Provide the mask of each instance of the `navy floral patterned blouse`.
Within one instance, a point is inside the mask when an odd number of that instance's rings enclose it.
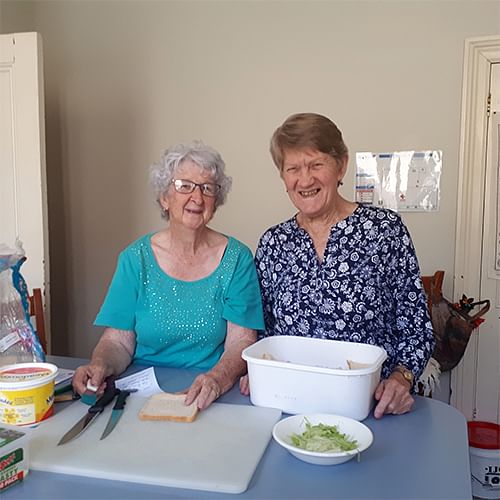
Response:
[[[387,378],[396,364],[402,364],[412,370],[416,378],[421,374],[434,348],[434,335],[427,307],[416,254],[408,231],[398,214],[392,211],[371,206],[359,205],[352,214],[332,227],[326,247],[323,262],[319,262],[312,240],[307,232],[300,228],[295,217],[266,230],[259,243],[255,257],[263,301],[266,331],[263,336],[290,335],[333,339],[378,345],[387,351],[388,357],[382,369],[382,377]]]

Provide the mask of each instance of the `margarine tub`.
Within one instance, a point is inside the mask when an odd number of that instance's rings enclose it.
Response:
[[[35,424],[47,418],[53,414],[54,391],[54,382],[58,369],[55,365],[48,363],[19,363],[10,365],[0,366],[0,423],[15,425],[28,425]]]

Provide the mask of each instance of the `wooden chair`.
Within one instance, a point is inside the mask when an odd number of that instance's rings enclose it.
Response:
[[[47,353],[47,348],[45,326],[44,313],[44,309],[42,297],[42,292],[40,288],[33,288],[33,295],[29,297],[30,316],[34,316],[36,323],[36,332],[42,347],[45,353]]]
[[[427,298],[428,309],[432,321],[432,305],[438,303],[442,296],[442,286],[444,279],[444,271],[438,270],[433,275],[425,276],[421,276],[422,281]],[[439,378],[440,373],[439,364],[431,358],[424,371],[417,382],[417,393],[422,396],[426,396],[432,398],[432,391]]]
[[[438,302],[442,295],[442,286],[444,279],[444,271],[438,270],[431,276],[421,276],[425,292],[426,293],[429,312],[433,311],[432,310],[432,303]]]

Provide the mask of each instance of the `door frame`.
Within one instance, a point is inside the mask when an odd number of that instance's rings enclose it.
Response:
[[[454,274],[454,293],[455,299],[465,294],[480,299],[483,226],[477,221],[482,221],[485,198],[485,186],[490,82],[491,64],[500,63],[500,35],[494,36],[470,38],[465,41],[462,99],[457,206],[457,217]],[[473,419],[475,414],[476,378],[478,358],[478,329],[471,336],[463,361],[451,372],[451,404],[457,408],[469,419]]]
[[[8,134],[2,137],[5,147],[9,149],[11,161],[6,161],[0,170],[3,174],[3,168],[8,169],[12,180],[13,203],[7,207],[7,217],[11,217],[14,222],[4,243],[13,246],[17,236],[23,244],[27,259],[21,269],[31,295],[34,288],[42,289],[45,317],[45,325],[49,353],[51,348],[50,329],[50,285],[47,188],[46,167],[44,94],[43,63],[43,52],[41,34],[34,32],[0,34],[0,72],[9,89],[5,95],[9,101],[6,106],[2,99],[2,120],[7,115],[6,122],[10,129]]]

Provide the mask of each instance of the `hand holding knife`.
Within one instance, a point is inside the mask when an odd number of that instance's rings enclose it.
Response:
[[[85,415],[62,437],[58,444],[59,445],[65,444],[79,436],[96,418],[96,417],[102,413],[104,409],[121,391],[115,387],[114,381],[108,378],[105,391],[101,397],[97,400],[95,404],[90,407]]]

